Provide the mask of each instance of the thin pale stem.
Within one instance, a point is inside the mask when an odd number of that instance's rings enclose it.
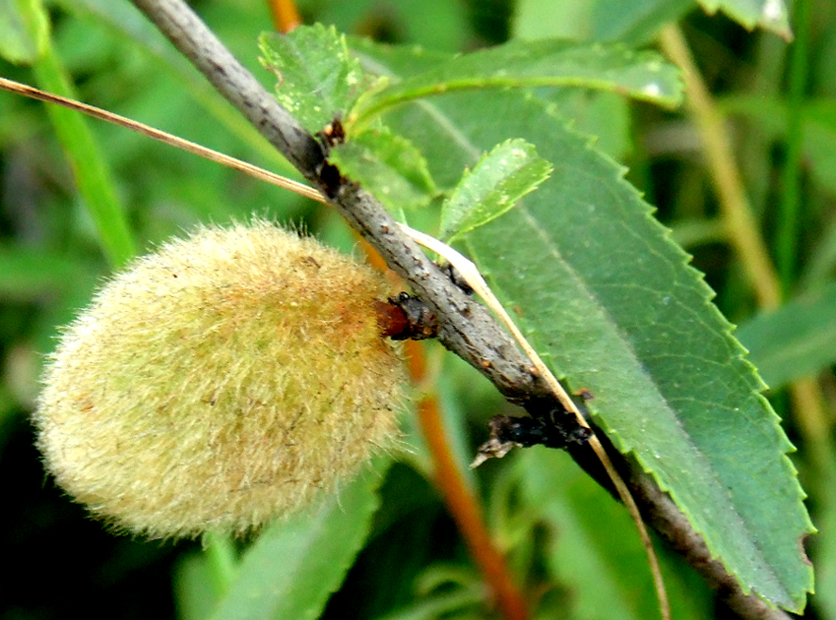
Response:
[[[734,158],[731,141],[724,120],[704,82],[681,31],[676,25],[667,25],[661,33],[661,46],[674,63],[681,67],[686,87],[686,106],[697,126],[710,172],[710,177],[719,198],[721,211],[729,238],[742,262],[762,309],[772,309],[780,305],[781,295],[777,275],[747,198],[739,169]]]
[[[249,163],[130,119],[102,109],[0,77],[0,89],[81,112],[87,115],[125,128],[214,162],[239,171],[261,181],[275,185],[324,204],[329,204],[321,193],[309,186],[268,171]]]

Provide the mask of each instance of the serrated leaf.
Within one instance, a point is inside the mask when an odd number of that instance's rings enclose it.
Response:
[[[338,588],[368,534],[371,519],[379,504],[376,492],[384,470],[381,462],[374,470],[366,471],[341,489],[337,496],[329,496],[313,509],[276,523],[264,532],[243,557],[235,579],[212,617],[216,620],[282,620],[286,619],[309,620],[318,617],[331,593]]]
[[[329,161],[337,166],[343,174],[356,181],[373,194],[391,210],[416,208],[428,204],[436,194],[437,190],[427,167],[427,163],[422,154],[410,141],[382,127],[360,133],[346,142],[336,145],[330,152]]]
[[[720,10],[749,30],[759,27],[775,33],[788,40],[793,39],[789,21],[789,15],[787,5],[784,0],[698,0],[705,11],[712,14]]]
[[[750,352],[751,357],[764,379],[771,388],[776,389],[798,378],[815,375],[836,362],[836,283],[832,282],[825,287],[813,293],[791,301],[776,311],[760,315],[741,326],[737,333],[739,339]]]
[[[43,52],[47,43],[49,35],[49,21],[45,10],[40,0],[0,0],[0,57],[11,63],[18,64],[30,65],[37,61]]]
[[[344,36],[338,34],[333,26],[328,28],[320,24],[312,26],[301,26],[287,34],[265,33],[260,36],[259,43],[263,64],[276,73],[279,79],[275,90],[278,101],[309,131],[314,133],[352,107],[357,97],[367,88],[371,88],[373,84],[359,66],[359,62],[349,54]]]
[[[435,67],[417,75],[413,73],[406,79],[366,93],[351,112],[349,122],[361,124],[390,108],[409,100],[461,90],[492,88],[550,86],[570,86],[611,91],[666,106],[675,106],[682,100],[682,86],[678,69],[654,52],[636,52],[618,44],[578,44],[562,40],[543,40],[533,41],[513,40],[503,45],[457,56],[434,55]],[[427,54],[422,59],[426,67]]]
[[[748,587],[771,602],[796,611],[803,608],[812,573],[799,552],[799,540],[812,529],[801,500],[803,495],[785,453],[792,448],[760,393],[761,384],[730,334],[730,327],[708,301],[711,294],[696,272],[686,266],[686,255],[671,242],[617,168],[588,147],[579,136],[551,131],[552,149],[564,165],[559,182],[545,184],[535,196],[493,223],[475,230],[465,238],[474,259],[488,274],[502,300],[514,310],[538,350],[575,389],[588,388],[596,396],[590,408],[621,452],[631,452],[678,504],[716,556]],[[526,244],[505,244],[510,234],[526,239]],[[537,147],[547,154],[543,140]]]
[[[538,92],[541,98],[556,105],[564,117],[572,119],[574,126],[579,132],[596,137],[596,146],[605,153],[617,160],[623,159],[633,152],[634,144],[632,110],[630,102],[614,93],[565,88],[567,89],[557,89],[545,96]]]
[[[651,209],[623,178],[623,170],[591,147],[587,139],[567,129],[555,111],[521,92],[451,94],[388,116],[386,122],[424,148],[435,179],[458,161],[470,166],[484,149],[512,136],[528,140],[556,167],[551,178],[507,214],[464,235],[467,247],[503,302],[559,377],[566,377],[572,389],[588,388],[596,395],[589,407],[618,449],[632,453],[679,505],[713,552],[744,586],[776,605],[800,611],[812,586],[812,573],[799,543],[813,528],[801,500],[804,496],[785,452],[793,449],[760,391],[763,386],[730,333],[730,327],[709,300],[713,294],[650,213]],[[390,71],[408,63],[406,52],[399,55],[383,51],[376,59]]]
[[[535,147],[523,140],[513,139],[498,145],[482,157],[472,170],[466,171],[460,182],[442,206],[440,238],[450,240],[498,217],[513,207],[515,203],[547,179],[551,169],[551,164],[537,155]]]

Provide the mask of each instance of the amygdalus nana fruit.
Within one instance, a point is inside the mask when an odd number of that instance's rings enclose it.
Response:
[[[397,434],[396,414],[403,401],[404,369],[396,348],[380,334],[374,300],[386,297],[381,276],[345,255],[263,221],[227,228],[203,227],[188,238],[167,243],[110,280],[77,319],[65,329],[55,352],[48,358],[35,419],[46,467],[69,494],[116,527],[154,537],[194,536],[209,530],[240,533],[306,505],[321,490],[333,490],[340,480],[351,475],[378,450],[391,445]]]

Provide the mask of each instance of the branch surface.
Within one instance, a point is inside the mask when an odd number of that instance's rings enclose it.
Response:
[[[468,362],[488,378],[506,398],[531,410],[532,415],[542,415],[545,402],[554,401],[554,410],[562,409],[541,379],[531,372],[531,363],[482,305],[471,299],[404,234],[382,204],[355,184],[341,177],[338,170],[328,163],[325,150],[234,57],[182,0],[132,0],[135,4],[240,112],[318,189],[323,193],[346,219],[384,258],[389,266],[406,280],[418,296],[436,313],[440,326],[438,338],[444,346]],[[692,529],[687,519],[668,496],[662,492],[651,478],[613,449],[608,449],[609,455],[629,484],[642,513],[652,527],[693,565],[736,613],[745,619],[774,620],[790,618],[783,611],[772,609],[757,596],[744,594],[734,576],[728,574],[720,562],[712,559],[701,536]],[[600,464],[588,446],[577,446],[569,450],[581,466],[606,488],[612,486],[602,473]]]

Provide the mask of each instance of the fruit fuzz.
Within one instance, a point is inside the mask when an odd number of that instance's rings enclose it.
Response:
[[[194,536],[206,531],[243,532],[308,504],[321,490],[332,490],[380,449],[391,445],[397,434],[396,413],[403,401],[404,367],[395,347],[380,335],[374,303],[386,289],[378,273],[344,255],[264,222],[225,228],[202,228],[186,240],[175,240],[139,260],[100,289],[90,306],[67,328],[47,364],[35,419],[47,468],[65,490],[115,527],[154,537]]]

